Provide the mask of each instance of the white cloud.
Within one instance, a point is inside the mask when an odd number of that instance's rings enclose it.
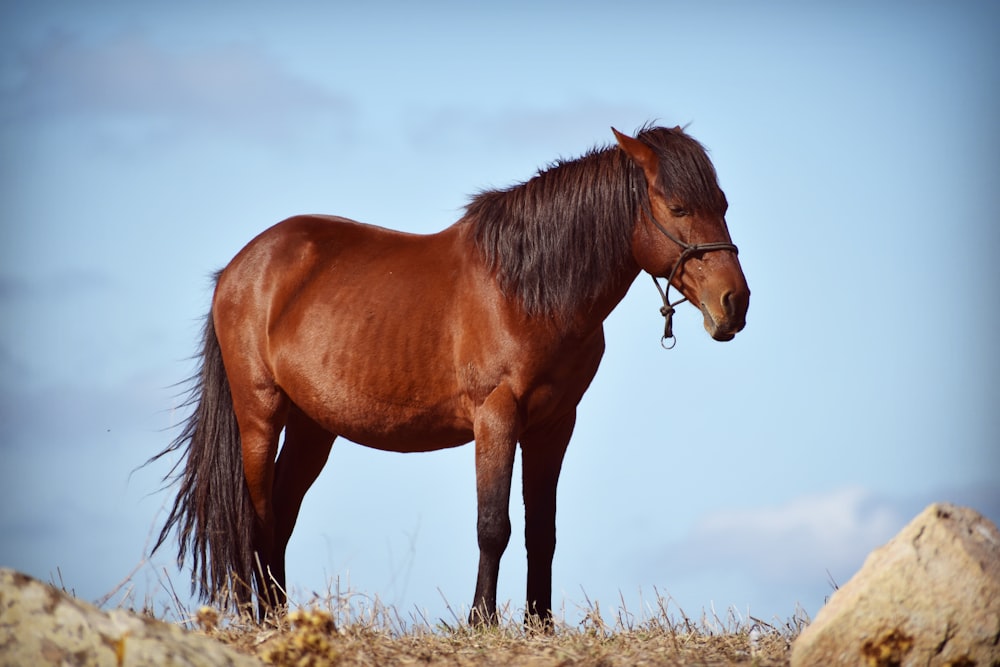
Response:
[[[658,549],[656,561],[642,564],[645,580],[657,581],[686,608],[695,609],[713,599],[720,604],[750,605],[757,616],[785,618],[798,602],[813,615],[837,586],[842,586],[858,571],[869,553],[889,541],[914,517],[932,502],[951,502],[973,508],[996,522],[1000,517],[1000,496],[994,483],[927,489],[905,497],[882,495],[862,487],[853,486],[797,497],[779,505],[722,509],[704,514],[684,537]]]
[[[268,134],[293,129],[304,116],[330,116],[329,124],[345,123],[352,114],[352,104],[343,96],[298,77],[283,68],[263,50],[248,43],[231,42],[186,50],[161,46],[141,33],[129,33],[92,44],[72,35],[59,34],[20,53],[13,66],[16,75],[8,76],[0,92],[0,119],[6,122],[26,122],[55,117],[82,116],[120,123],[124,131],[143,132],[178,125],[207,128],[217,131],[243,130]]]
[[[704,516],[685,539],[668,547],[668,562],[680,569],[693,570],[725,569],[745,572],[757,579],[777,582],[814,581],[828,571],[836,578],[850,576],[869,552],[892,537],[911,517],[865,488],[852,487],[797,498],[781,505],[770,507],[720,510]]]

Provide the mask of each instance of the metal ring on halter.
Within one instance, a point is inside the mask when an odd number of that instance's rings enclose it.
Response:
[[[685,296],[671,304],[655,276],[651,276],[664,301],[664,305],[660,308],[660,312],[665,319],[664,333],[660,342],[662,348],[668,350],[673,349],[676,344],[676,338],[672,331],[672,319],[676,306],[688,300]],[[664,342],[668,340],[673,341],[668,345]]]

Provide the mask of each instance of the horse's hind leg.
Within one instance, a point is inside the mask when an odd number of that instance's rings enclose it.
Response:
[[[252,541],[255,560],[251,565],[258,596],[258,611],[262,621],[268,609],[281,604],[281,594],[273,584],[273,569],[272,558],[275,540],[275,524],[273,502],[274,471],[279,437],[287,416],[289,402],[281,390],[267,382],[231,382],[233,405],[240,431],[243,467],[247,491],[255,514],[255,524],[252,528]],[[254,377],[248,370],[245,357],[227,366],[227,373],[232,377]],[[250,586],[252,582],[234,582],[238,586]]]
[[[294,528],[304,495],[319,475],[327,460],[335,437],[312,420],[293,404],[290,409],[286,427],[284,441],[276,465],[273,498],[275,522],[274,546],[271,558],[272,572],[278,586],[284,591],[286,586],[285,553],[287,545]]]

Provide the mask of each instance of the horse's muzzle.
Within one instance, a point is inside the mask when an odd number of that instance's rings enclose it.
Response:
[[[700,305],[704,318],[704,327],[714,340],[721,341],[728,341],[733,339],[737,333],[745,327],[749,300],[749,290],[745,289],[725,291],[715,303],[702,301]]]

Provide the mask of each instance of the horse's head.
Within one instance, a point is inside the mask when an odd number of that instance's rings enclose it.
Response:
[[[620,147],[644,177],[644,193],[638,181],[635,186],[639,212],[632,240],[632,253],[638,265],[654,277],[668,278],[663,311],[668,323],[665,336],[669,338],[673,305],[668,296],[671,285],[703,312],[705,329],[716,340],[729,341],[744,327],[750,292],[725,222],[725,216],[728,205],[718,183],[714,168],[701,145],[679,129],[654,128],[641,132],[636,139],[612,129]]]

